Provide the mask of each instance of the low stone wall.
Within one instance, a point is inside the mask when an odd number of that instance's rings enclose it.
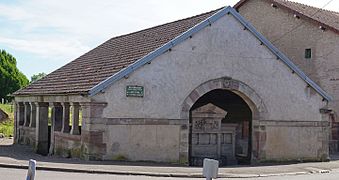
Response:
[[[35,141],[36,143],[35,135],[36,137],[35,133],[35,129],[34,127],[30,127],[20,126],[18,130],[19,132],[19,138],[18,140],[19,144],[29,145],[33,147],[35,147]]]
[[[82,158],[81,137],[80,135],[73,135],[65,133],[58,132],[54,132],[55,141],[54,142],[54,151],[55,155],[61,156],[67,158]]]

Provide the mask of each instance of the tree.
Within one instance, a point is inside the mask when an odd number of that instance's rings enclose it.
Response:
[[[32,76],[31,77],[31,82],[29,83],[32,83],[42,78],[47,75],[47,74],[43,72],[41,73],[35,74]]]
[[[10,101],[11,97],[7,96],[18,90],[28,85],[29,81],[23,73],[18,70],[17,65],[16,59],[10,54],[8,53],[4,50],[0,50],[0,98],[3,98]]]

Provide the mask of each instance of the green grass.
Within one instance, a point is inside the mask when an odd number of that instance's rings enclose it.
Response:
[[[9,116],[8,120],[7,120],[4,122],[0,123],[0,133],[2,133],[7,137],[11,137],[13,136],[14,126],[14,115],[12,105],[8,104],[0,104],[0,109],[1,109],[6,112]]]

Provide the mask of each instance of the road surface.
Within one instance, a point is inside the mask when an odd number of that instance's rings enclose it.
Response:
[[[162,177],[158,177],[136,176],[112,175],[108,174],[98,174],[76,173],[66,172],[44,171],[37,171],[36,180],[95,180],[192,180],[192,178],[184,178]],[[273,176],[269,177],[249,178],[245,178],[245,180],[287,180],[285,179],[292,180],[320,180],[324,179],[329,180],[339,180],[339,171],[333,171],[329,173],[319,174],[298,175],[292,176]],[[21,169],[16,169],[0,168],[0,180],[18,180],[26,178],[27,170]],[[227,180],[224,178],[220,178],[217,180]],[[199,178],[196,180],[201,180],[204,178]],[[242,178],[236,178],[237,180]]]

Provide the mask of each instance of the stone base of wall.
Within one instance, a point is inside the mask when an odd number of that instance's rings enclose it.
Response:
[[[54,154],[67,158],[72,157],[90,160],[114,160],[163,162],[188,164],[189,154],[189,128],[187,119],[136,119],[114,118],[102,118],[99,122],[104,129],[98,130],[83,130],[81,135],[72,135],[55,131],[55,137]],[[299,121],[253,120],[252,139],[252,163],[276,162],[297,161],[325,161],[329,159],[329,134],[330,130],[329,123],[324,121]],[[34,146],[35,142],[35,128],[23,127],[19,127],[19,143]],[[96,125],[92,123],[92,128]]]
[[[104,143],[103,140],[104,132],[102,131],[85,131],[85,129],[82,133],[81,138],[82,136],[82,158],[86,160],[104,160],[104,155],[107,153],[106,148],[107,150],[105,141]]]
[[[142,161],[165,162],[187,164],[188,162],[188,120],[184,119],[138,119],[116,118],[106,119],[106,130],[104,133],[104,141],[107,146],[107,150],[103,158],[105,160],[117,160],[138,161]]]
[[[325,161],[329,160],[329,126],[328,122],[316,121],[255,121],[253,129],[253,149],[252,151],[254,163],[267,162],[276,162],[299,161]]]
[[[83,158],[82,155],[81,137],[80,135],[74,135],[58,132],[54,132],[55,136],[54,135],[55,139],[54,154],[60,156],[67,158]]]
[[[33,147],[35,146],[35,128],[33,127],[29,127],[21,126],[18,128],[19,134],[18,143],[20,144],[29,145]]]

